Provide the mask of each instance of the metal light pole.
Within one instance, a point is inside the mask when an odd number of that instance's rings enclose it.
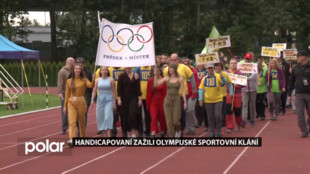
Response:
[[[22,44],[24,40],[23,39],[24,22],[24,18],[22,15],[21,21],[21,25],[22,29],[21,30],[21,34]],[[24,77],[22,65],[21,66],[21,73],[22,87],[24,90]],[[24,94],[23,92],[22,99],[22,107],[24,107]]]

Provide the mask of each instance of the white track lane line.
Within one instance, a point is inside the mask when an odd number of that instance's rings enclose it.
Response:
[[[38,118],[29,119],[21,121],[11,123],[3,125],[0,126],[0,128],[3,127],[7,126],[21,123],[30,121],[44,118],[48,118],[53,116],[56,115],[60,115],[58,114],[50,114],[49,116],[45,116],[41,117],[43,116],[38,116]]]
[[[55,135],[59,134],[62,132],[57,132],[55,133],[54,133],[41,137],[34,139],[28,140],[30,141],[34,141],[45,138]],[[3,150],[7,149],[20,145],[24,144],[24,142],[20,142],[22,143],[17,143],[14,145],[2,148],[0,148],[0,151]],[[96,120],[95,122],[92,122],[88,124],[91,125],[97,122]],[[90,114],[88,115],[93,115],[94,113]]]
[[[26,162],[31,161],[36,159],[47,155],[51,153],[52,152],[49,152],[44,154],[31,158],[30,158],[26,160],[21,161],[16,163],[14,163],[10,165],[6,166],[2,168],[0,168],[0,171],[4,170],[8,168],[10,168],[16,166],[20,164],[22,164]],[[89,124],[90,125],[95,124],[96,122],[96,121]],[[66,146],[62,149],[68,148],[70,146]],[[97,135],[95,136],[93,137],[95,137],[99,136]],[[24,143],[19,143],[22,144]]]
[[[2,116],[1,115],[0,120],[3,119],[14,117],[21,116],[23,116],[27,114],[35,113],[39,112],[52,110],[55,109],[62,108],[59,106],[54,107],[45,109],[44,109],[32,111],[20,113],[19,114],[15,114],[6,116]]]
[[[45,124],[38,126],[25,129],[9,133],[0,135],[0,137],[2,137],[18,133],[31,130],[43,127],[54,124],[61,122],[62,121],[57,121],[53,122],[50,123],[46,124]]]
[[[124,146],[119,148],[118,148],[112,151],[101,156],[87,162],[82,164],[70,169],[63,172],[61,173],[64,174],[65,174],[73,171],[86,165],[95,161],[103,158],[120,150],[126,147]]]
[[[52,152],[47,152],[49,153],[42,154],[42,155],[27,159],[28,160],[19,161],[21,162],[14,163],[10,165],[6,166],[2,168],[0,168],[0,171],[5,170],[5,169],[13,167],[27,162],[30,161],[34,160],[47,155],[51,153]],[[95,122],[90,123],[92,124],[88,124],[91,125],[97,123]],[[67,146],[62,149],[64,149],[70,147],[68,146]],[[93,136],[93,137],[97,137],[101,135],[95,135],[97,136]],[[110,155],[109,153],[111,153],[110,151],[108,154],[104,154],[107,155],[105,156]],[[121,127],[116,128],[119,130],[120,128]]]
[[[172,156],[185,148],[187,147],[185,146],[184,146],[180,148],[167,156],[158,162],[146,169],[141,172],[140,174],[143,174],[154,168],[166,160]],[[207,134],[209,132],[205,132],[198,137],[201,137]]]
[[[227,174],[230,170],[237,162],[242,156],[249,148],[249,146],[247,146],[235,159],[226,169],[223,173],[223,174]],[[268,121],[263,128],[259,131],[255,137],[258,137],[267,126],[269,125],[270,121]]]

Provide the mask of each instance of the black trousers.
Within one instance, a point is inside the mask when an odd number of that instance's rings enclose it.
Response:
[[[195,115],[198,122],[198,125],[202,125],[203,121],[205,126],[207,129],[208,125],[208,121],[206,112],[205,107],[200,107],[199,104],[198,98],[196,103],[195,110]]]
[[[181,98],[181,114],[180,123],[181,131],[184,131],[186,126],[186,110],[184,108],[184,101],[182,96]],[[188,100],[188,96],[186,94],[186,100]]]
[[[256,108],[257,116],[260,116],[260,118],[265,118],[265,103],[266,93],[257,93],[256,102]]]
[[[286,110],[286,106],[287,96],[287,92],[286,91],[281,93],[280,106],[280,111],[285,112]]]
[[[116,109],[114,110],[113,111],[113,118],[114,116],[113,123],[112,136],[115,137],[116,137],[117,133],[116,121],[117,122],[119,121],[120,111],[120,107],[117,103],[116,105]]]
[[[150,135],[151,125],[151,117],[149,112],[146,107],[146,100],[142,100],[143,105],[144,115],[145,116],[144,119],[145,128],[144,132],[146,135]],[[143,122],[140,123],[142,123],[141,127],[143,128]]]
[[[139,130],[137,131],[141,130],[141,121],[142,123],[141,116],[141,112],[138,110],[141,110],[141,108],[138,108],[138,98],[127,98],[129,99],[124,99],[122,100],[121,111],[121,125],[123,133],[131,131],[132,129]]]

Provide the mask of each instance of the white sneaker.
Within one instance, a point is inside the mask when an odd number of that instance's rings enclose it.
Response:
[[[67,141],[68,146],[71,148],[73,147],[72,143],[72,139],[68,140],[70,141]]]
[[[132,138],[136,138],[136,135],[134,134],[131,135]]]
[[[177,131],[176,133],[175,131],[175,138],[180,138],[181,136],[181,131]]]

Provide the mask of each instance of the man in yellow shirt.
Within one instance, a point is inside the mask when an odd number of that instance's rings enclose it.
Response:
[[[188,94],[187,79],[190,79],[192,87],[192,90],[193,94],[197,94],[195,79],[193,73],[190,68],[183,64],[179,64],[179,58],[177,53],[173,53],[170,58],[170,63],[175,64],[176,64],[178,68],[177,70],[178,74],[183,78],[184,89],[187,97]],[[179,90],[179,95],[181,99],[181,117],[180,121],[181,125],[181,137],[183,136],[183,132],[186,126],[185,119],[186,121],[186,112],[184,109],[184,103],[181,90]],[[163,72],[165,77],[168,73],[168,68],[169,67],[165,68]]]
[[[208,75],[207,75],[202,79],[200,84],[199,87],[199,98],[198,98],[200,106],[204,106],[206,108],[209,127],[210,129],[210,137],[215,137],[215,129],[217,132],[218,137],[222,137],[221,129],[222,111],[222,106],[223,98],[221,88],[222,87],[226,84],[226,79],[223,75],[215,73],[214,70],[214,63],[207,63],[207,67]]]
[[[146,98],[148,79],[149,79],[151,74],[152,66],[144,66],[142,67],[138,67],[135,69],[135,73],[139,75],[140,81],[140,87],[142,94],[143,111],[142,118],[143,122],[142,120],[141,131],[140,129],[139,132],[140,136],[144,135],[142,130],[144,130],[145,135],[148,137],[150,136],[151,122],[151,117],[149,112],[146,107]],[[144,128],[145,125],[145,129],[142,128]]]

